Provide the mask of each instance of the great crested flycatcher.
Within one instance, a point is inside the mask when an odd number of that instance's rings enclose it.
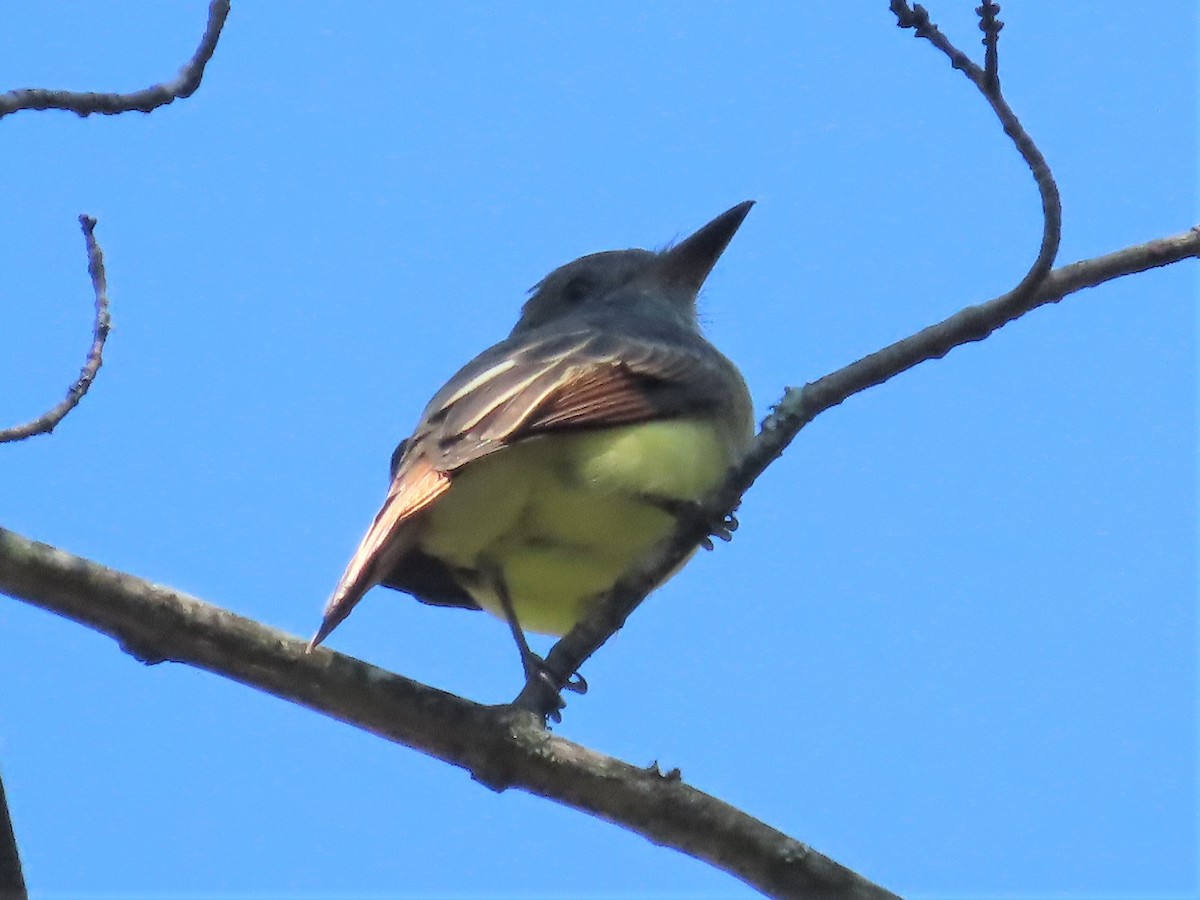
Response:
[[[554,270],[535,287],[510,335],[469,362],[431,399],[412,435],[395,450],[388,495],[332,594],[310,648],[326,638],[370,588],[381,583],[429,604],[483,609],[507,621],[520,648],[527,678],[545,678],[540,659],[529,650],[522,631],[565,634],[622,575],[672,533],[676,517],[715,487],[746,450],[753,433],[752,400],[739,370],[701,335],[696,310],[697,293],[753,204],[740,203],[666,251],[626,250],[590,254]]]

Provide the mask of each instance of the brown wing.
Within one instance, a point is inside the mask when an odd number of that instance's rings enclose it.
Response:
[[[749,420],[750,400],[737,369],[697,334],[691,332],[663,342],[583,329],[503,342],[467,365],[432,399],[412,437],[404,443],[393,460],[394,476],[386,501],[351,560],[325,610],[323,623],[310,645],[314,646],[340,623],[370,587],[382,583],[413,593],[425,601],[447,605],[474,605],[464,591],[453,591],[453,574],[438,562],[415,551],[414,517],[449,489],[454,470],[522,439],[562,429],[606,427],[734,408],[736,418]],[[437,595],[424,597],[430,585],[436,586]]]
[[[710,345],[704,344],[702,353],[694,347],[679,348],[662,344],[625,341],[620,348],[604,346],[608,341],[598,337],[593,343],[591,356],[586,365],[575,365],[558,388],[524,425],[531,434],[568,427],[593,427],[634,423],[720,409],[730,404],[730,384],[724,376],[731,371],[736,378],[734,386],[741,386],[741,376]]]
[[[431,403],[415,438],[429,444],[435,467],[448,472],[524,437],[562,429],[606,427],[737,407],[739,421],[742,406],[750,416],[750,400],[736,368],[697,334],[662,342],[606,332],[583,331],[553,335],[510,349],[511,365],[485,365],[463,371],[469,390],[453,390],[457,377]]]

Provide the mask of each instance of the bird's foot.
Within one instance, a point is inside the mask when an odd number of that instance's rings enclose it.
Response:
[[[562,720],[561,711],[566,704],[562,696],[564,690],[583,695],[589,689],[586,680],[577,672],[573,674],[559,687],[560,678],[550,667],[543,658],[531,651],[521,654],[526,676],[526,685],[514,702],[515,706],[529,710],[557,724]]]
[[[730,542],[739,526],[738,518],[732,513],[728,513],[717,520],[708,522],[709,536],[703,539],[701,543],[707,551],[715,548],[710,538],[715,537],[724,542]]]
[[[706,529],[707,535],[700,540],[700,545],[710,551],[714,549],[712,538],[717,538],[725,542],[730,542],[739,525],[736,517],[732,512],[714,519],[699,503],[695,501],[644,495],[644,500],[672,515],[677,519]]]

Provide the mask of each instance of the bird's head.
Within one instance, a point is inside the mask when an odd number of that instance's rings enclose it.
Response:
[[[512,333],[515,336],[558,321],[604,317],[613,313],[673,321],[692,329],[697,329],[696,298],[702,285],[751,208],[753,201],[745,201],[722,214],[680,242],[660,252],[637,249],[601,252],[584,256],[554,270],[535,286]]]

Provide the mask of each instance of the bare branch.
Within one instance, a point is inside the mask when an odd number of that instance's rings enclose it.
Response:
[[[720,868],[773,897],[886,898],[895,896],[810,848],[721,801],[684,784],[677,771],[638,768],[546,732],[537,716],[507,707],[482,706],[322,648],[309,655],[304,641],[172,590],[96,564],[0,529],[0,590],[112,636],[123,648],[145,662],[175,661],[197,666],[346,722],[469,771],[476,780],[496,791],[514,787],[554,800],[622,826]]]
[[[64,400],[35,420],[0,431],[0,443],[22,440],[37,434],[50,433],[79,402],[89,389],[102,364],[102,353],[110,328],[109,304],[103,254],[93,235],[96,219],[82,214],[79,219],[85,238],[88,255],[88,269],[92,282],[95,299],[95,312],[92,344],[78,378],[70,387]]]
[[[675,774],[635,768],[544,732],[535,716],[511,708],[481,706],[324,649],[308,656],[302,641],[173,591],[97,565],[0,529],[0,590],[114,636],[126,650],[146,662],[179,661],[237,680],[464,768],[493,790],[516,787],[593,814],[719,867],[767,893],[782,896],[873,897],[891,895],[816,852],[722,802],[685,785]],[[967,341],[978,340],[1024,312],[1116,278],[1200,256],[1200,226],[1183,233],[1056,269],[1022,309],[1012,309],[1009,294],[962,312],[798,390],[789,390],[763,426],[750,455],[729,478],[710,509],[729,509],[809,420],[850,396]],[[631,607],[618,609],[621,619],[588,620],[555,646],[549,661],[560,671],[572,670],[623,622]],[[677,535],[652,563],[631,574],[617,587],[617,596],[639,596],[655,584],[704,536],[694,529]]]
[[[71,618],[116,638],[124,649],[146,662],[173,660],[194,665],[287,699],[458,766],[495,790],[517,787],[606,819],[731,872],[763,892],[784,896],[869,897],[890,895],[825,857],[718,800],[685,785],[674,774],[636,768],[544,732],[535,716],[508,708],[481,706],[323,649],[307,656],[302,641],[173,591],[97,565],[0,529],[0,591]],[[1200,226],[1188,231],[1054,270],[1022,310],[1012,310],[1008,294],[967,310],[797,390],[789,390],[763,426],[750,455],[728,480],[711,509],[729,509],[809,420],[850,396],[969,340],[978,340],[1028,310],[1117,278],[1200,256]],[[590,631],[576,629],[553,649],[550,660],[558,670],[578,666],[624,620],[588,620]],[[617,591],[629,596],[650,590],[703,535],[684,531],[654,561],[623,580]]]
[[[798,401],[802,410],[812,410],[806,417],[789,413],[782,422],[778,417],[785,408],[791,410],[788,397],[765,423],[749,456],[705,505],[709,522],[724,522],[738,505],[744,492],[812,417],[853,393],[888,379],[926,359],[943,357],[953,346],[980,339],[1038,304],[1031,302],[1050,273],[1061,239],[1061,207],[1058,190],[1046,161],[1001,94],[997,72],[996,43],[1002,25],[996,17],[1000,7],[987,0],[978,8],[988,57],[987,72],[975,64],[944,37],[920,4],[911,10],[905,0],[892,0],[891,7],[901,27],[914,28],[917,36],[926,39],[950,58],[953,66],[966,74],[985,97],[1033,174],[1040,194],[1043,212],[1043,233],[1038,255],[1025,276],[1012,291],[982,306],[969,308],[936,325],[844,369],[866,377],[848,383],[857,387],[824,406],[812,396],[821,397],[829,377],[843,385],[839,372],[807,387]],[[694,546],[708,538],[694,522],[680,522],[663,555],[654,557],[613,587],[566,636],[556,644],[547,658],[549,672],[561,689],[586,659],[608,640],[654,587],[687,558]],[[539,710],[541,702],[535,685],[527,684],[514,702],[521,707]]]
[[[175,79],[127,94],[64,91],[36,88],[14,90],[0,95],[0,117],[22,110],[38,110],[57,109],[71,111],[83,116],[94,114],[114,115],[134,111],[147,113],[180,98],[188,98],[199,87],[206,66],[213,54],[230,8],[230,0],[211,0],[206,29],[192,58],[183,66]]]
[[[149,664],[169,660],[197,666],[307,707],[463,768],[495,791],[515,787],[572,806],[722,868],[756,888],[774,896],[887,897],[895,896],[798,842],[730,806],[683,783],[678,773],[636,768],[546,732],[538,717],[511,707],[484,707],[324,649],[307,655],[300,640],[182,594],[0,530],[0,590],[112,636],[126,650]],[[970,308],[786,395],[765,421],[750,454],[706,505],[714,520],[735,507],[744,493],[809,420],[851,396],[966,342],[977,341],[1030,310],[1117,277],[1200,256],[1200,228],[1052,271],[1059,240],[1061,214],[1058,194],[1047,164],[1000,94],[997,49],[999,7],[988,0],[979,8],[986,58],[982,70],[945,40],[921,7],[892,2],[900,22],[941,49],[981,90],[1033,172],[1041,194],[1045,226],[1037,259],[1014,290]],[[196,91],[229,11],[229,0],[212,0],[207,28],[195,55],[173,81],[127,95],[26,90],[0,95],[0,116],[23,109],[67,109],[82,115],[148,111]],[[547,662],[569,675],[616,631],[644,596],[705,536],[695,522],[685,524],[657,557],[625,578],[588,618],[555,646]],[[0,433],[2,441],[50,431],[82,398],[99,368],[108,319],[102,255],[91,234],[95,221],[83,216],[97,309],[93,346],[81,375],[63,403],[32,424]],[[0,827],[0,895],[5,889],[5,847]],[[0,785],[0,820],[6,815]]]
[[[1059,301],[1068,295],[1111,280],[1191,258],[1200,258],[1200,225],[1188,231],[1052,270],[1033,295],[1014,305],[1016,290],[960,312],[796,390],[790,388],[763,423],[748,455],[705,506],[709,521],[716,521],[738,505],[742,496],[806,425],[820,413],[927,360],[942,358],[956,346],[984,339],[995,330],[1039,306]],[[545,661],[554,673],[572,673],[620,628],[644,597],[666,578],[705,536],[701,525],[686,521],[661,550],[622,579],[588,616],[554,646]],[[533,702],[523,691],[516,702],[524,706]]]
[[[981,68],[953,45],[930,20],[927,11],[918,3],[911,10],[905,0],[892,0],[890,6],[901,28],[912,28],[916,37],[926,39],[949,58],[953,67],[966,75],[988,101],[1006,133],[1014,143],[1034,177],[1041,196],[1043,215],[1043,236],[1038,255],[1027,274],[1010,294],[1015,305],[1019,305],[1025,295],[1031,293],[1052,268],[1061,239],[1061,205],[1058,190],[1046,161],[1002,95],[999,81],[997,52],[998,36],[1004,24],[996,18],[999,11],[999,5],[986,0],[975,10],[979,16],[986,56],[986,68]]]

